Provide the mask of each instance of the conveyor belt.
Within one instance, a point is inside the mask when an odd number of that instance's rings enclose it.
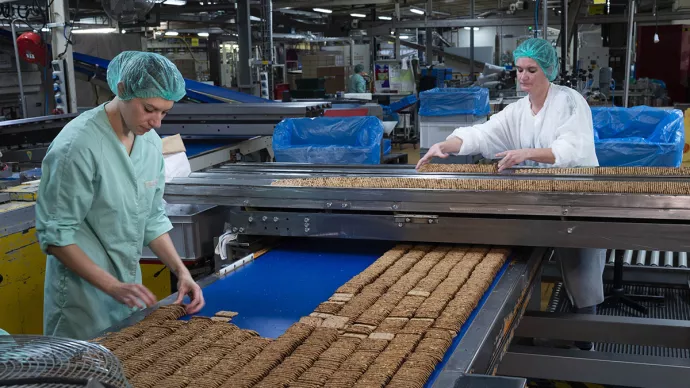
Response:
[[[224,310],[233,310],[240,313],[232,321],[240,327],[257,330],[261,333],[277,337],[302,314],[309,311],[346,279],[370,264],[378,254],[389,247],[390,243],[370,244],[348,244],[329,242],[299,242],[292,240],[286,245],[262,256],[254,262],[222,279],[214,278],[210,281],[202,281],[208,306],[199,314]],[[524,303],[527,285],[524,281],[526,273],[533,273],[541,259],[542,252],[533,254],[527,262],[522,260],[504,265],[481,299],[477,308],[471,313],[444,359],[427,383],[427,387],[435,386],[434,381],[440,377],[454,379],[460,378],[460,374],[472,371],[479,373],[487,368],[485,361],[486,353],[476,357],[468,353],[468,346],[486,352],[493,352],[497,342],[490,335],[506,336],[505,319],[513,319],[511,313],[516,309],[514,305]],[[138,313],[112,330],[130,326],[152,311],[148,310]],[[165,305],[175,299],[174,295],[160,303]],[[478,327],[472,326],[475,319],[481,322]],[[458,370],[461,364],[465,369]]]

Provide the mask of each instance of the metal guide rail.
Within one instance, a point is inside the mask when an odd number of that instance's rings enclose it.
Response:
[[[611,177],[491,174],[419,174],[410,166],[321,166],[270,164],[228,165],[171,181],[166,187],[166,201],[182,203],[198,203],[234,206],[229,219],[234,231],[240,234],[378,239],[388,240],[560,247],[580,247],[645,250],[688,251],[687,236],[690,231],[690,196],[668,195],[437,190],[429,189],[397,189],[294,187],[270,186],[276,179],[335,176],[436,178],[509,179],[532,179],[611,180]],[[687,177],[627,177],[625,181],[646,180],[661,180],[686,181]]]
[[[157,132],[161,135],[171,135],[179,133],[188,136],[272,136],[275,125],[284,119],[292,118],[318,117],[323,115],[325,109],[329,108],[332,104],[325,102],[315,102],[315,103],[229,104],[176,104],[168,113]]]

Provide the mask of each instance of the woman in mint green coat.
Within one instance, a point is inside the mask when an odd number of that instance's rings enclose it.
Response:
[[[163,199],[164,183],[164,163],[161,140],[154,130],[174,104],[185,95],[184,79],[174,64],[160,55],[142,52],[123,52],[110,62],[106,79],[115,96],[112,101],[85,112],[67,124],[51,144],[42,165],[42,176],[36,208],[36,229],[41,248],[48,254],[44,291],[44,334],[85,340],[128,317],[134,310],[156,304],[155,296],[143,285],[139,262],[143,246],[148,246],[178,277],[179,304],[187,294],[191,301],[187,306],[187,313],[195,313],[204,306],[203,295],[179,257],[168,234],[173,227],[166,215]]]

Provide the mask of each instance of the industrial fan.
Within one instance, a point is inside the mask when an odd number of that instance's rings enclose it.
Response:
[[[118,359],[104,347],[87,342],[55,337],[20,335],[13,336],[0,336],[0,386],[7,387],[19,387],[72,388],[80,387],[97,388],[131,388],[124,375],[124,371]]]
[[[160,1],[154,0],[102,0],[104,10],[109,18],[120,23],[132,23],[143,19],[151,10],[155,4]]]

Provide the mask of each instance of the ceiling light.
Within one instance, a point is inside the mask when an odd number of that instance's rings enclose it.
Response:
[[[465,30],[469,30],[472,28],[468,26],[465,26],[464,28]]]
[[[414,7],[411,7],[410,10],[410,12],[420,15],[424,15],[425,13],[425,11]]]
[[[125,34],[126,32],[125,28],[124,30],[123,28],[121,31],[121,34]]]
[[[410,39],[410,36],[406,35],[401,35],[399,38],[403,40],[406,40]]]
[[[464,29],[467,30],[471,30],[472,28],[468,26],[465,26]],[[474,31],[478,31],[479,29],[479,27],[474,27]]]
[[[250,21],[261,22],[263,22],[263,19],[259,18],[260,17],[250,16]]]
[[[176,6],[181,6],[186,5],[186,0],[165,0],[162,4]]]
[[[209,33],[207,32],[200,32],[196,34],[200,37],[208,37],[209,35]]]
[[[474,31],[477,31],[481,28],[478,27],[474,27]]]
[[[200,2],[200,5],[203,6],[204,4],[204,2]]]
[[[75,34],[99,34],[112,33],[118,30],[115,28],[92,28],[90,29],[73,29],[71,32]]]
[[[327,14],[331,14],[333,11],[329,9],[319,8],[313,8],[313,11]]]
[[[388,21],[392,20],[392,17],[388,16],[378,16],[378,19],[383,20],[388,20]]]
[[[350,15],[355,18],[365,18],[366,16],[365,14],[353,13],[350,14]]]
[[[179,34],[179,32],[175,31],[166,31],[164,35],[167,36],[178,36]]]
[[[46,27],[41,28],[41,31],[44,32],[49,32],[50,30],[50,28]]]

